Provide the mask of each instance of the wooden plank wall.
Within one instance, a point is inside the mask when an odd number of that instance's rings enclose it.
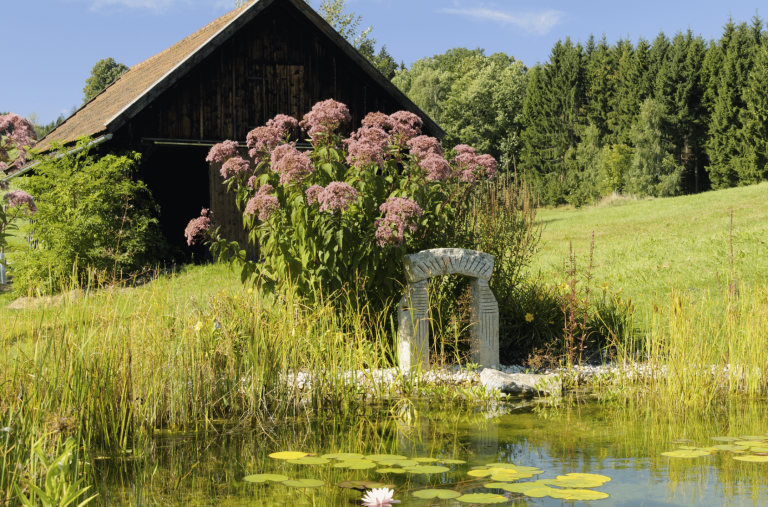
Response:
[[[249,23],[117,132],[116,137],[133,150],[144,150],[140,140],[148,138],[180,140],[213,140],[236,139],[244,146],[247,133],[278,114],[288,114],[300,120],[319,100],[334,99],[344,103],[350,108],[352,120],[345,133],[358,128],[366,113],[378,111],[390,114],[402,108],[392,95],[366,73],[325,34],[321,31],[289,2],[275,2]],[[211,202],[194,203],[195,208],[210,207],[214,212],[214,222],[222,227],[222,234],[229,239],[239,241],[244,247],[247,243],[240,216],[235,206],[233,194],[227,194],[221,182],[217,166],[211,166],[207,180],[194,183],[209,186]],[[150,158],[143,171],[173,171],[186,178],[184,167],[153,164]],[[247,249],[251,258],[258,257],[258,249],[251,244]],[[168,188],[155,188],[152,192],[169,192]],[[436,136],[435,132],[425,130],[425,134]]]

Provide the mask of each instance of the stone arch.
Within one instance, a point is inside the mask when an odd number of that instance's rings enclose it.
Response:
[[[401,368],[406,371],[420,365],[424,369],[429,368],[429,312],[428,281],[430,277],[448,275],[460,275],[470,278],[471,303],[470,346],[471,361],[486,367],[499,365],[499,311],[497,302],[489,286],[489,282],[494,268],[494,257],[484,252],[461,249],[433,249],[405,256],[404,261],[406,277],[408,284],[398,308],[399,319],[398,354]]]

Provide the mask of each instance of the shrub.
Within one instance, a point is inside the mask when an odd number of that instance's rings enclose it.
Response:
[[[62,149],[58,157],[46,158],[35,168],[35,175],[21,181],[20,186],[35,198],[38,209],[35,215],[34,233],[40,247],[24,251],[14,264],[14,283],[17,292],[38,291],[57,292],[65,281],[83,282],[89,269],[104,277],[113,278],[135,272],[159,262],[167,250],[167,245],[161,234],[157,217],[159,210],[145,184],[132,178],[140,157],[138,153],[96,156],[89,152],[86,139],[78,142],[80,153],[68,154]]]
[[[402,260],[405,254],[438,247],[458,246],[455,232],[457,214],[469,201],[479,183],[496,175],[496,161],[488,155],[479,155],[469,146],[459,145],[447,160],[438,139],[421,135],[422,120],[412,113],[401,111],[389,116],[381,113],[370,113],[363,121],[362,127],[345,140],[338,133],[339,126],[351,120],[346,106],[332,100],[316,104],[300,123],[311,138],[311,152],[299,152],[291,140],[290,134],[299,126],[297,120],[282,114],[247,135],[252,163],[239,157],[236,143],[228,141],[212,148],[207,160],[222,164],[221,173],[230,189],[235,191],[251,241],[260,245],[263,263],[246,261],[239,245],[229,242],[211,229],[208,209],[187,227],[187,237],[191,244],[199,234],[205,236],[221,259],[240,262],[244,281],[256,276],[269,284],[291,279],[306,297],[321,289],[326,295],[356,282],[359,292],[378,302],[390,301],[401,289],[404,281]]]

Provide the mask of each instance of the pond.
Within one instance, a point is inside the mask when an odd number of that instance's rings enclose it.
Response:
[[[267,506],[317,506],[360,505],[361,492],[337,485],[346,481],[370,481],[391,485],[402,507],[472,505],[452,499],[419,499],[413,494],[426,489],[450,490],[462,495],[487,494],[506,497],[501,505],[641,505],[645,506],[684,505],[762,505],[768,503],[768,463],[743,461],[735,458],[765,454],[759,444],[768,440],[768,403],[762,400],[733,399],[718,406],[685,414],[668,412],[659,404],[597,399],[589,396],[571,396],[559,401],[516,400],[478,405],[440,401],[397,401],[385,406],[351,406],[343,413],[303,413],[287,419],[262,421],[245,425],[214,420],[195,432],[179,434],[159,432],[152,440],[120,456],[93,455],[93,470],[102,505]],[[609,498],[589,501],[534,497],[497,488],[506,484],[524,484],[574,473],[605,475],[597,481],[565,485],[605,493]],[[287,484],[318,487],[293,487],[279,482],[253,483],[242,479],[255,474],[273,474],[294,480],[311,479],[315,481]],[[270,458],[270,454],[288,451],[311,454],[305,464]],[[695,458],[662,456],[681,447],[710,448]],[[727,437],[749,437],[743,446],[715,449],[710,446],[734,445]],[[488,464],[507,469],[486,472]],[[560,491],[562,484],[541,485]],[[342,453],[350,456],[326,456]]]

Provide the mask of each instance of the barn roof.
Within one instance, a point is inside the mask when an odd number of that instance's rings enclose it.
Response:
[[[169,48],[134,66],[42,139],[36,146],[41,151],[50,150],[53,140],[67,144],[83,136],[95,136],[99,134],[113,133],[171,86],[248,22],[276,1],[282,1],[291,3],[339,46],[345,53],[398,101],[405,109],[418,114],[432,131],[443,134],[442,129],[385,77],[303,0],[254,0],[252,2],[221,17]]]

